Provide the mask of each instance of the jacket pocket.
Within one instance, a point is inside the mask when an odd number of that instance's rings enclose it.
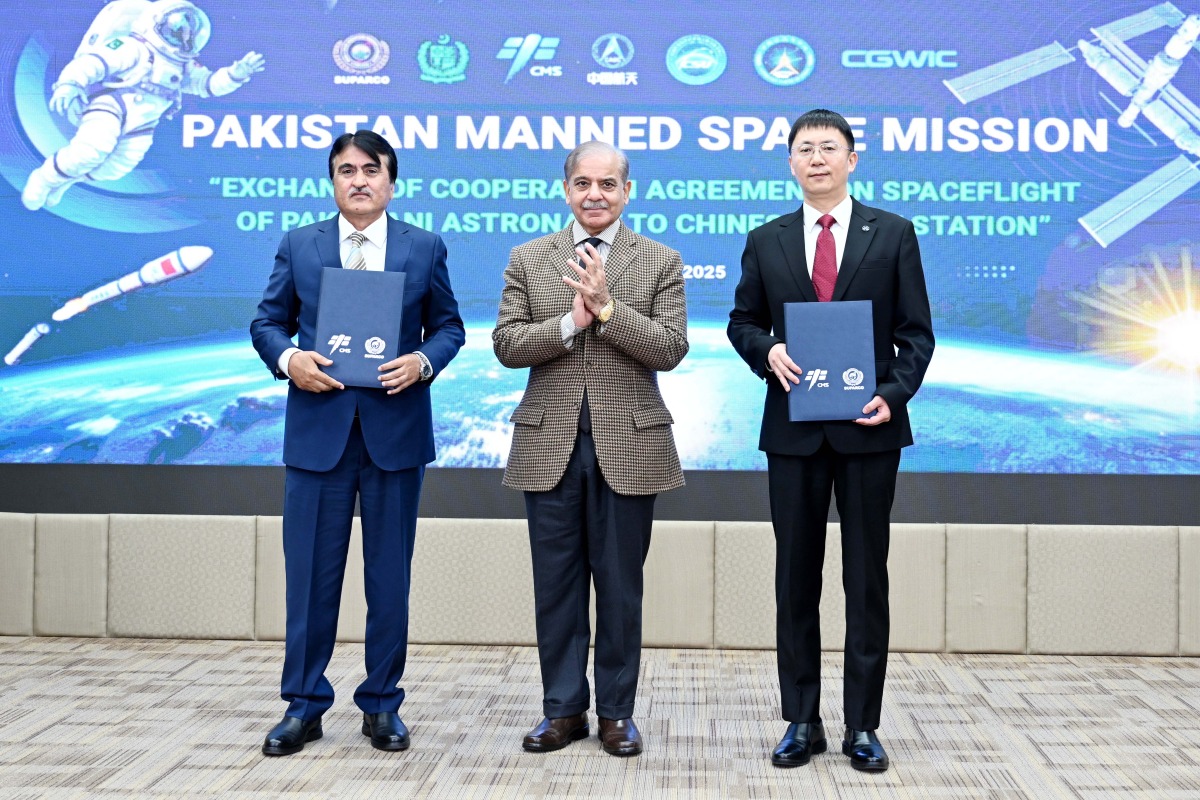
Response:
[[[543,405],[539,404],[529,404],[521,403],[515,409],[508,420],[516,424],[522,424],[537,427],[541,427],[545,409]]]
[[[655,405],[653,406],[646,406],[633,410],[632,416],[635,427],[639,430],[657,426],[673,424],[673,418],[668,409],[663,405]]]

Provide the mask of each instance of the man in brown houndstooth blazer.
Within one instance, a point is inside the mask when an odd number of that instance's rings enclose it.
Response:
[[[631,231],[619,220],[630,190],[627,157],[605,142],[588,142],[574,149],[566,160],[564,190],[576,220],[566,229],[513,248],[492,343],[499,361],[509,368],[531,368],[525,395],[512,415],[514,433],[503,484],[525,492],[533,562],[537,635],[543,685],[543,721],[524,737],[523,748],[536,752],[553,751],[588,735],[589,582],[594,579],[597,598],[595,660],[596,705],[603,750],[624,757],[642,752],[641,737],[632,719],[639,666],[641,638],[642,567],[648,551],[656,493],[684,485],[671,427],[673,420],[658,389],[657,372],[673,369],[687,353],[685,293],[680,253]]]

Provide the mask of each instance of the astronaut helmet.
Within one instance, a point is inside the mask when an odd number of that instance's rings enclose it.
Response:
[[[147,10],[135,25],[135,31],[168,56],[183,61],[194,59],[207,43],[211,35],[211,23],[206,13],[187,0],[157,0]]]

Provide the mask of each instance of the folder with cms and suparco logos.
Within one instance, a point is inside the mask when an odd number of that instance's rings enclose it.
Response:
[[[333,360],[333,365],[322,368],[325,373],[345,385],[382,389],[378,367],[397,357],[403,310],[405,272],[399,272],[324,268],[318,303],[315,349]]]
[[[874,396],[876,385],[875,359],[871,300],[855,301],[809,302],[784,303],[785,341],[788,355],[803,371],[799,384],[792,385],[788,398],[790,421],[824,421],[851,420],[863,417],[862,409]]]

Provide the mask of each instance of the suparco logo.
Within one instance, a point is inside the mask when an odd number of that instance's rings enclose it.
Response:
[[[862,383],[865,377],[861,370],[852,367],[844,371],[842,375],[842,379],[845,385],[843,388],[845,391],[864,390]]]
[[[327,343],[331,347],[329,354],[331,355],[340,349],[344,352],[349,352],[349,346],[351,343],[351,336],[343,334],[334,334]]]
[[[497,55],[497,59],[513,61],[504,82],[508,83],[532,61],[546,61],[554,58],[560,39],[556,37],[545,37],[533,33],[523,36],[508,37]],[[562,77],[562,67],[557,65],[544,65],[536,64],[529,69],[529,74],[534,77]]]
[[[933,68],[948,69],[958,67],[957,51],[947,50],[923,50],[919,51],[909,50],[862,50],[852,49],[843,51],[841,58],[841,65],[846,68],[872,69],[907,68]]]
[[[350,75],[340,75],[333,77],[336,84],[390,84],[390,77],[385,75],[375,75],[389,62],[390,48],[385,41],[366,33],[357,33],[336,42],[333,48],[333,58],[338,67]]]
[[[828,374],[827,370],[815,369],[808,372],[806,378],[808,382],[808,391],[811,391],[814,387],[823,388],[828,388],[829,385],[827,381]]]
[[[364,342],[364,349],[366,353],[366,358],[379,359],[384,357],[381,355],[386,347],[386,341],[379,337],[371,337]]]

